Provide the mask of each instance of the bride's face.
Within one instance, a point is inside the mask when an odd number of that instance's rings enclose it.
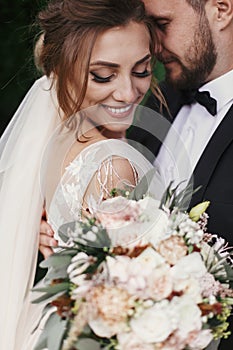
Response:
[[[86,113],[91,120],[97,125],[103,125],[105,129],[118,132],[124,132],[132,123],[134,107],[141,102],[151,83],[151,68],[150,37],[148,31],[144,25],[133,22],[130,22],[127,26],[121,27],[117,27],[107,30],[97,37],[92,53],[90,63],[88,84],[86,93],[81,109],[86,109]],[[87,109],[92,106],[96,107]]]

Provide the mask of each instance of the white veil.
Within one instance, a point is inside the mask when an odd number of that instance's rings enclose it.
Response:
[[[1,283],[0,304],[0,349],[12,350],[17,348],[15,341],[18,323],[23,311],[27,313],[25,300],[33,283],[36,265],[38,248],[38,235],[44,198],[41,192],[40,175],[41,158],[48,139],[60,121],[56,96],[53,89],[50,90],[51,82],[48,78],[43,77],[36,81],[22,102],[2,137],[0,143],[0,243],[1,250],[0,259],[0,279]]]

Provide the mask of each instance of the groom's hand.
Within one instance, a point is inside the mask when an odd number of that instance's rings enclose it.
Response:
[[[44,257],[45,259],[49,257],[53,252],[52,247],[57,247],[58,243],[54,238],[54,232],[51,227],[48,223],[46,217],[46,213],[44,212],[43,211],[40,226],[39,245],[39,249],[41,253]]]

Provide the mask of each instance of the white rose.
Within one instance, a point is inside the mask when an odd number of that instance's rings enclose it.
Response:
[[[157,267],[165,264],[165,259],[154,249],[150,247],[149,247],[143,251],[135,260],[139,261],[142,266],[144,265],[144,267],[150,270],[150,271]]]
[[[152,307],[144,310],[142,314],[136,318],[132,318],[130,321],[130,327],[138,336],[143,342],[148,343],[161,342],[165,340],[172,333],[173,329],[173,323],[169,321],[171,320],[170,308],[169,303],[165,303],[161,302],[156,304]]]
[[[160,240],[165,238],[167,234],[168,225],[169,221],[168,216],[163,210],[159,209],[159,201],[153,199],[153,198],[149,197],[145,197],[144,199],[139,201],[139,203],[143,211],[143,214],[145,218],[144,225],[145,233],[149,240],[152,245],[156,247],[157,243],[161,241]]]
[[[139,339],[136,333],[132,332],[127,332],[129,333],[122,333],[118,335],[117,334],[117,338],[119,343],[119,349],[122,350],[154,350],[154,347],[150,344],[146,344]]]
[[[190,349],[195,350],[201,349],[205,349],[213,339],[213,337],[212,333],[210,329],[205,329],[207,330],[201,330],[197,335],[189,344]]]
[[[184,339],[187,338],[190,332],[197,331],[201,330],[202,324],[202,318],[201,311],[197,305],[193,300],[186,296],[181,296],[183,297],[174,297],[171,302],[171,307],[175,313],[177,318],[177,323],[178,333],[180,337]]]
[[[90,327],[97,336],[106,338],[110,338],[115,335],[117,330],[113,327],[110,326],[109,323],[105,322],[102,318],[97,318],[99,319],[94,319],[89,321],[89,325]],[[122,327],[118,330],[121,331],[122,331]]]
[[[119,282],[120,283],[125,283],[128,281],[129,275],[129,270],[128,272],[129,265],[131,262],[131,261],[130,257],[126,256],[117,256],[113,258],[113,257],[108,256],[106,259],[107,271],[112,281],[115,280]]]
[[[184,279],[190,277],[197,278],[197,279],[201,277],[205,274],[207,270],[205,265],[200,255],[197,251],[193,253],[185,256],[180,259],[172,268],[172,273],[175,278],[180,279],[180,277]]]

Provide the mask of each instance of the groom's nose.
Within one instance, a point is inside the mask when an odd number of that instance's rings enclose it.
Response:
[[[156,36],[157,37],[155,45],[155,55],[160,55],[163,50],[163,47],[161,37],[158,33]]]

